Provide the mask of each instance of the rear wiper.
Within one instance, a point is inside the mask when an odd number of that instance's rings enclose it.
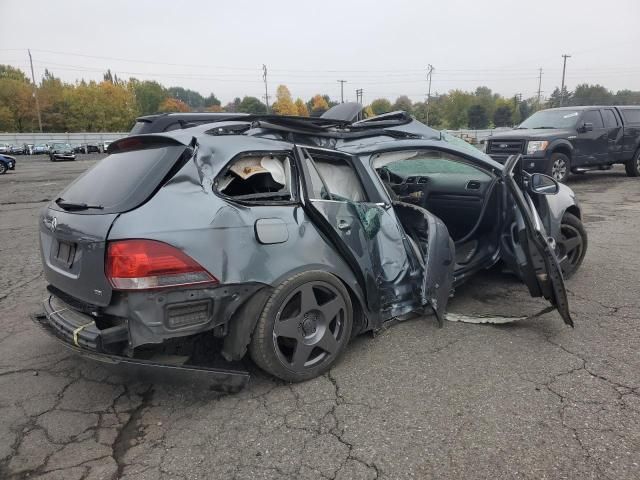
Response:
[[[79,203],[69,202],[59,197],[55,202],[56,204],[65,210],[70,211],[75,211],[91,209],[101,210],[105,208],[101,205],[91,205],[84,203]]]

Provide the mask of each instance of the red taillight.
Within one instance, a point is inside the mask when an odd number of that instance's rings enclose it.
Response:
[[[149,240],[124,240],[108,243],[106,266],[106,274],[113,287],[120,290],[133,290],[150,289],[206,283],[218,283],[217,279],[211,275],[198,263],[178,249],[165,243]]]

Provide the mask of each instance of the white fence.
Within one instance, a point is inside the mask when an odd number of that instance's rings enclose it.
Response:
[[[85,133],[0,133],[0,143],[5,143],[13,145],[38,144],[64,143],[75,144],[98,144],[105,141],[113,141],[128,135],[128,132],[102,133],[95,133],[87,132]]]
[[[450,134],[456,136],[472,144],[477,145],[483,141],[487,139],[496,133],[512,130],[512,128],[508,127],[500,127],[495,129],[473,130],[469,129],[463,130],[444,130]]]

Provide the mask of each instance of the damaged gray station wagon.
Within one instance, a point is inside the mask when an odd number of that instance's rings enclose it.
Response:
[[[203,372],[228,389],[242,386],[249,374],[237,366],[247,353],[261,369],[285,381],[301,381],[320,375],[335,363],[354,335],[379,329],[390,320],[433,311],[441,325],[452,290],[471,275],[500,261],[523,280],[532,295],[546,298],[568,325],[572,325],[563,279],[579,268],[588,244],[572,190],[547,176],[522,172],[519,156],[511,156],[503,166],[461,140],[427,127],[401,111],[357,121],[259,115],[241,117],[160,134],[134,135],[111,143],[107,157],[77,179],[43,210],[40,220],[40,243],[48,290],[43,312],[33,318],[66,345],[99,360],[165,371]]]

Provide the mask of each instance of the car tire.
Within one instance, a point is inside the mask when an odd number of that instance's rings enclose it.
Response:
[[[638,149],[635,154],[633,158],[625,163],[625,169],[627,176],[632,177],[636,177],[640,176],[640,149]]]
[[[570,213],[565,213],[562,219],[560,227],[560,233],[556,241],[557,249],[557,254],[564,278],[567,279],[574,275],[581,265],[585,256],[588,244],[588,238],[582,222],[578,217]]]
[[[264,371],[276,377],[289,382],[300,382],[319,376],[333,366],[345,349],[350,338],[353,322],[353,308],[349,293],[340,280],[333,275],[322,271],[308,271],[296,275],[286,280],[276,288],[267,302],[254,330],[249,347],[249,353],[253,361]]]
[[[5,174],[7,171],[7,166],[2,162],[0,162],[0,175]]]
[[[570,174],[571,169],[570,161],[569,157],[563,153],[555,152],[551,155],[549,165],[548,174],[561,183],[565,183]]]

